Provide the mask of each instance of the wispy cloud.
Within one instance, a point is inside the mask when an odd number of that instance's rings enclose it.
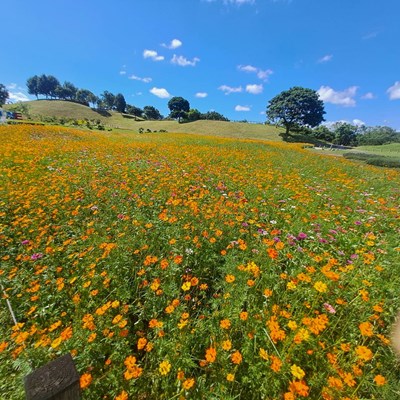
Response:
[[[246,112],[251,110],[251,107],[249,106],[236,105],[235,107],[235,111],[239,111],[239,112],[243,111]]]
[[[245,4],[255,4],[255,0],[223,0],[224,4],[229,4],[240,5],[238,6]]]
[[[263,92],[263,86],[261,83],[260,85],[254,84],[248,84],[250,85],[246,85],[246,92],[253,94],[259,94]]]
[[[332,60],[333,56],[334,55],[330,54],[324,56],[318,60],[318,63],[324,63],[328,62]]]
[[[389,87],[387,90],[388,95],[390,100],[395,100],[400,99],[400,81],[396,81],[393,86]]]
[[[256,73],[257,77],[262,80],[267,81],[269,77],[269,76],[273,74],[273,72],[271,69],[263,70],[257,67],[250,65],[238,65],[238,70],[248,73]]]
[[[226,85],[222,85],[217,89],[222,91],[226,94],[224,95],[228,95],[232,93],[239,93],[243,90],[241,86],[237,87],[233,87]]]
[[[328,86],[321,86],[319,90],[317,91],[320,97],[320,99],[328,103],[350,107],[355,106],[356,102],[354,98],[356,94],[358,87],[356,86],[352,86],[342,91],[336,91]]]
[[[160,61],[164,60],[164,56],[158,55],[158,53],[156,51],[152,50],[147,50],[147,49],[143,51],[143,56],[146,60],[148,58],[154,61]]]
[[[196,98],[205,98],[209,95],[205,92],[197,92],[195,95]]]
[[[171,60],[172,63],[183,67],[190,66],[195,66],[200,60],[200,59],[196,57],[191,60],[189,60],[183,56],[178,56],[174,54],[173,58]]]
[[[374,99],[375,97],[375,95],[371,92],[369,92],[367,93],[362,96],[361,95],[361,99],[368,100]]]
[[[162,46],[169,49],[175,49],[180,47],[184,43],[178,39],[174,39],[168,44],[166,44],[164,43],[160,45]]]
[[[19,102],[30,101],[31,99],[25,94],[21,92],[15,92],[9,91],[9,96],[8,101],[15,102]]]
[[[369,40],[377,37],[378,36],[378,32],[374,31],[375,32],[371,32],[367,34],[362,37],[363,40]]]
[[[161,88],[153,87],[154,88],[150,89],[150,93],[151,93],[156,96],[163,99],[172,97],[171,96],[170,94],[165,88]]]
[[[134,80],[141,81],[145,83],[149,83],[153,80],[151,79],[153,78],[147,77],[142,78],[135,75],[132,75],[128,77],[129,79]]]
[[[127,72],[123,70],[122,70],[118,73],[121,75],[126,75]]]
[[[17,88],[17,84],[15,83],[11,83],[7,85],[6,84],[6,88],[9,90],[13,90]]]

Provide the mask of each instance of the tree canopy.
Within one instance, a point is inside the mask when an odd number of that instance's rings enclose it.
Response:
[[[267,108],[267,116],[269,120],[277,122],[283,125],[286,129],[286,135],[295,126],[304,126],[313,127],[317,126],[324,121],[323,115],[325,114],[323,101],[319,97],[318,93],[314,90],[300,87],[294,87],[290,89],[282,92],[269,101]]]
[[[172,118],[177,118],[180,123],[181,119],[181,118],[185,118],[190,109],[190,105],[188,101],[185,99],[181,97],[174,97],[170,99],[168,103],[168,107],[171,111],[170,116]]]
[[[2,106],[6,101],[9,97],[9,94],[6,88],[3,84],[0,84],[0,106]]]

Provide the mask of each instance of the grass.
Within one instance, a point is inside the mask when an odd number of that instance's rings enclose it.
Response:
[[[20,324],[14,327],[3,298],[0,311],[0,394],[9,400],[23,399],[22,376],[64,353],[71,353],[78,368],[84,400],[238,399],[247,400],[276,399],[369,399],[392,400],[400,397],[400,370],[390,346],[389,333],[400,303],[399,234],[399,171],[355,164],[347,160],[320,156],[302,148],[301,144],[176,133],[91,132],[51,126],[0,126],[0,166],[2,177],[0,224],[1,253],[0,282]]]
[[[113,111],[100,113],[90,108],[83,105],[67,101],[49,100],[40,100],[25,103],[29,106],[29,112],[33,119],[38,119],[40,116],[45,117],[51,117],[75,120],[100,120],[105,127],[123,131],[123,130],[138,132],[140,128],[153,131],[165,130],[169,132],[179,132],[218,136],[223,137],[274,140],[281,141],[279,134],[283,129],[268,125],[233,122],[215,121],[206,121],[204,120],[181,124],[175,121],[138,121]]]

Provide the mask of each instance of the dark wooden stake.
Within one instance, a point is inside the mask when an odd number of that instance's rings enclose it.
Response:
[[[67,354],[37,369],[25,377],[24,381],[26,400],[79,400],[80,396],[79,375],[75,366],[71,355]]]

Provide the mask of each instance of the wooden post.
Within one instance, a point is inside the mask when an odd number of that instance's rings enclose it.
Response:
[[[26,400],[79,400],[80,396],[79,375],[75,366],[71,355],[67,354],[39,368],[24,378],[24,384],[25,388]]]

